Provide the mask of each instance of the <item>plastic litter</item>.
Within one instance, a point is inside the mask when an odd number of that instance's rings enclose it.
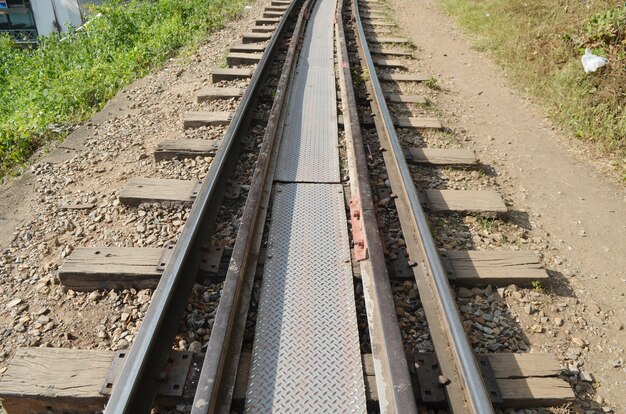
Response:
[[[582,56],[581,60],[585,73],[595,72],[599,68],[604,66],[608,63],[608,59],[604,57],[599,56],[595,55],[587,48],[584,55]]]

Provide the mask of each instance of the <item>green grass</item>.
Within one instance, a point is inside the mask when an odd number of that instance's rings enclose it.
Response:
[[[546,108],[550,116],[567,128],[578,138],[591,143],[603,153],[609,156],[611,166],[626,180],[626,6],[623,1],[596,0],[592,1],[514,0],[438,0],[444,9],[458,20],[463,28],[476,36],[474,48],[480,51],[489,51],[505,69],[510,78],[523,90],[539,98]],[[609,64],[594,73],[584,74],[580,60],[585,48],[590,48],[595,53],[609,58]]]
[[[207,40],[207,34],[222,27],[225,21],[238,15],[249,0],[165,0],[147,1],[133,0],[126,2],[112,0],[92,11],[101,15],[79,30],[73,30],[62,38],[56,35],[40,39],[38,48],[26,49],[18,47],[7,37],[0,37],[0,177],[17,172],[16,167],[23,164],[34,151],[50,140],[63,138],[69,126],[87,119],[98,110],[124,86],[155,69],[184,48],[189,50]]]
[[[433,90],[439,91],[442,90],[442,89],[438,81],[435,77],[431,77],[429,78],[423,82],[424,85]]]

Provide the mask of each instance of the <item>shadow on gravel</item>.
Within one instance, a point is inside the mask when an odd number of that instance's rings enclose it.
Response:
[[[500,174],[498,174],[496,169],[490,165],[481,163],[479,166],[479,170],[485,175],[491,177],[496,177]]]
[[[533,226],[530,220],[529,214],[525,211],[509,209],[506,215],[506,220],[510,223],[514,224],[526,230],[532,230]]]
[[[562,297],[568,297],[575,298],[577,297],[574,290],[571,286],[567,278],[562,273],[555,270],[546,269],[550,279],[550,290],[556,295]]]

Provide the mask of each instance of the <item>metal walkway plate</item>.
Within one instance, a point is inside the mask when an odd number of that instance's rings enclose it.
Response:
[[[336,0],[318,0],[310,17],[289,98],[289,109],[286,117],[275,180],[287,182],[340,182],[338,143],[337,108],[334,60],[333,29]]]
[[[272,211],[272,219],[258,311],[246,405],[246,413],[366,413],[366,403],[358,333],[343,191],[341,184],[300,184],[277,184]]]

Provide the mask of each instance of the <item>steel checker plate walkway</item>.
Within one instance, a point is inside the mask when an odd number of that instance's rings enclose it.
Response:
[[[340,179],[338,159],[337,105],[335,79],[333,38],[334,16],[336,5],[336,0],[319,0],[313,10],[306,30],[301,53],[297,65],[292,88],[290,92],[289,105],[281,145],[275,180],[287,182],[329,182],[338,183]]]
[[[273,222],[270,230],[256,328],[246,406],[247,413],[365,413],[366,404],[355,307],[351,265],[342,184],[301,184],[277,184],[272,212]]]

